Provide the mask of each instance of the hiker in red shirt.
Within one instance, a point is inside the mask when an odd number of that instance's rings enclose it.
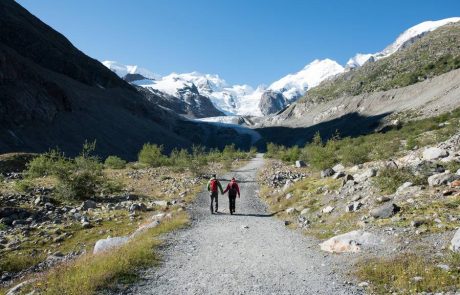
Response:
[[[218,211],[218,189],[220,189],[221,194],[223,194],[222,187],[219,181],[217,180],[216,175],[217,174],[213,174],[207,185],[207,188],[210,193],[211,201],[210,207],[211,213],[212,214],[214,214],[213,206],[213,202],[215,202],[216,206],[215,211],[216,214]]]
[[[233,216],[233,214],[235,211],[235,206],[237,194],[239,198],[240,196],[240,192],[239,187],[237,183],[235,178],[232,178],[231,182],[229,183],[223,193],[224,194],[228,191],[229,202],[230,206],[230,212]]]

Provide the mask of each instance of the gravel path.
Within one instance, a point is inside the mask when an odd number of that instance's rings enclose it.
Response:
[[[246,166],[223,177],[222,184],[226,185],[231,176],[235,176],[239,181],[241,190],[241,199],[237,199],[236,214],[232,216],[228,212],[228,200],[226,196],[219,196],[219,214],[211,215],[209,211],[209,196],[207,192],[201,193],[190,211],[192,216],[192,226],[167,236],[163,254],[164,264],[159,268],[152,268],[142,273],[142,280],[128,290],[124,290],[122,294],[362,294],[353,285],[345,284],[345,278],[340,276],[344,257],[327,255],[318,250],[317,242],[286,228],[283,223],[267,214],[267,209],[257,196],[258,188],[256,173],[263,164],[263,159],[260,155]]]

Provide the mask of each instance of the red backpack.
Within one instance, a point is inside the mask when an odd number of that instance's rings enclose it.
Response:
[[[211,192],[217,192],[218,188],[217,181],[216,179],[212,179],[210,183],[210,186]]]

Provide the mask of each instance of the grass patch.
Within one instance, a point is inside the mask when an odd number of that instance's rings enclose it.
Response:
[[[94,294],[97,290],[102,288],[119,280],[122,282],[133,282],[136,277],[136,271],[140,268],[150,266],[160,262],[153,249],[160,244],[158,236],[162,234],[179,228],[185,226],[188,222],[188,216],[184,213],[180,213],[172,219],[165,221],[159,226],[147,231],[124,246],[114,250],[96,255],[89,254],[80,258],[75,261],[52,270],[43,277],[40,281],[36,283],[35,287],[39,289],[41,294],[79,294],[83,295],[90,294]]]
[[[7,254],[3,253],[0,262],[0,273],[5,272],[18,272],[25,269],[37,264],[45,259],[45,255],[40,254],[36,255],[28,255],[24,253],[20,255],[16,255],[15,253],[11,253]]]
[[[389,294],[393,292],[397,292],[397,294],[413,294],[421,292],[441,292],[452,291],[454,292],[460,288],[460,272],[458,266],[460,262],[460,258],[459,254],[449,254],[444,260],[438,261],[430,260],[426,258],[413,255],[402,255],[388,259],[373,259],[363,262],[357,271],[357,275],[360,279],[371,283],[371,291],[375,294]],[[443,270],[435,265],[441,263],[451,266],[449,271]],[[418,277],[422,279],[413,279]]]
[[[391,194],[395,193],[398,188],[405,182],[410,182],[416,185],[420,185],[427,184],[427,180],[425,177],[419,176],[414,175],[410,170],[405,168],[401,169],[391,168],[385,168],[380,170],[377,176],[373,179],[373,183],[380,191],[384,193]]]

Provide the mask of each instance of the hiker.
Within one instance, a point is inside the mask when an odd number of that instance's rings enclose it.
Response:
[[[224,194],[228,191],[229,202],[230,206],[230,214],[231,214],[235,213],[235,209],[236,197],[240,198],[240,192],[239,187],[237,183],[235,178],[233,177],[231,180],[231,181],[227,186],[223,193]]]
[[[217,213],[218,211],[218,188],[220,191],[222,195],[223,193],[222,187],[219,181],[217,180],[216,175],[217,174],[213,174],[211,179],[209,181],[207,187],[208,191],[210,191],[211,202],[210,206],[211,214]],[[213,209],[213,202],[215,202],[216,207],[215,208],[215,212]]]

